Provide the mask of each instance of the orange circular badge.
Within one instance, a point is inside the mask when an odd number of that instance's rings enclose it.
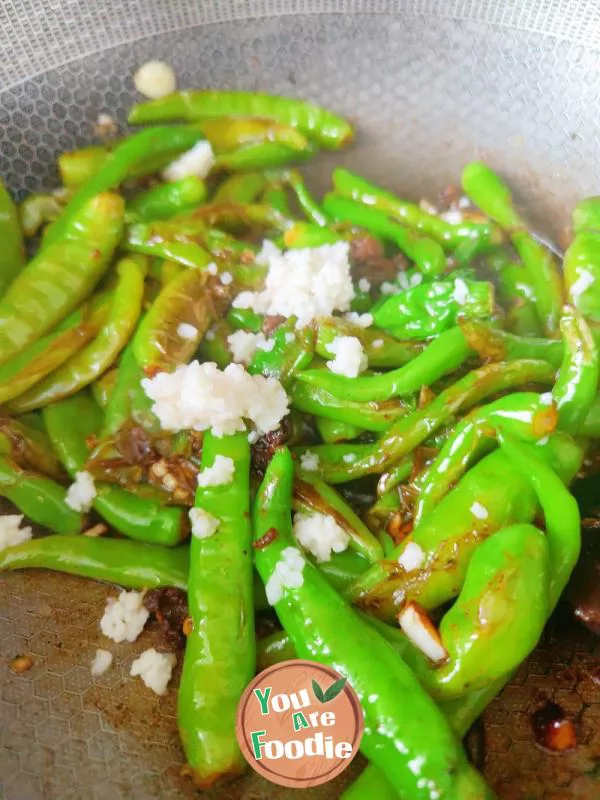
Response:
[[[242,696],[238,707],[236,731],[239,744],[246,759],[254,770],[273,783],[293,788],[309,788],[332,780],[348,766],[358,751],[364,728],[363,713],[356,693],[344,678],[334,670],[315,662],[300,660],[290,660],[273,666],[260,673],[248,686]]]

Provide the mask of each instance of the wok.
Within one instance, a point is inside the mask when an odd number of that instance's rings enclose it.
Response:
[[[175,68],[180,87],[213,87],[260,90],[302,97],[328,106],[357,122],[358,143],[346,153],[320,156],[311,169],[315,188],[334,163],[347,165],[406,196],[435,198],[437,191],[456,181],[463,163],[481,157],[508,178],[534,227],[562,243],[569,208],[578,197],[597,193],[600,174],[599,144],[600,8],[594,0],[205,0],[145,0],[81,2],[77,0],[4,0],[0,9],[0,173],[18,195],[55,184],[55,155],[91,141],[99,112],[109,113],[124,128],[127,109],[136,98],[131,74],[149,58],[162,58]],[[102,645],[98,622],[110,587],[65,576],[31,573],[0,575],[0,796],[9,800],[126,800],[197,796],[179,775],[182,761],[175,725],[175,691],[159,699],[127,676],[133,657],[156,641],[157,630],[147,630],[135,644],[116,647],[116,666],[92,683],[89,667],[95,648]],[[486,713],[475,738],[474,756],[501,798],[524,800],[600,797],[600,697],[597,640],[563,613],[554,618],[542,644]],[[578,747],[570,753],[552,756],[536,744],[530,715],[551,699],[577,727]],[[211,795],[220,798],[286,798],[296,794],[251,776]],[[305,797],[337,798],[351,771],[336,782],[305,792]],[[7,663],[18,654],[31,655],[35,666],[24,675],[12,675]]]

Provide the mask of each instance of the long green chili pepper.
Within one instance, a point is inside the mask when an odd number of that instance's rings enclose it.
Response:
[[[57,481],[64,481],[66,474],[54,451],[49,438],[43,427],[43,419],[41,429],[36,428],[31,424],[33,415],[29,415],[18,420],[7,417],[0,417],[0,455],[7,457],[16,463],[25,470],[38,472]]]
[[[91,392],[94,399],[100,408],[105,411],[107,407],[109,399],[115,387],[118,375],[118,369],[115,367],[106,372],[99,378],[94,381],[91,386]]]
[[[0,293],[2,293],[11,282],[21,271],[25,262],[25,253],[23,241],[23,236],[18,211],[10,194],[0,180],[0,241],[2,245],[0,255]]]
[[[108,149],[103,146],[93,146],[69,152],[61,153],[58,158],[58,167],[62,184],[66,189],[73,190],[78,189],[97,173],[107,163]]]
[[[223,776],[242,772],[246,766],[235,736],[236,711],[242,693],[255,671],[255,639],[253,621],[251,532],[249,508],[250,447],[246,432],[220,437],[207,432],[204,437],[202,460],[203,469],[212,466],[218,456],[234,460],[235,472],[230,483],[198,488],[196,499],[196,513],[207,513],[219,527],[206,537],[194,535],[191,542],[188,599],[192,628],[188,635],[178,700],[178,723],[185,754],[198,786],[208,786]]]
[[[296,381],[287,390],[294,407],[301,411],[366,430],[381,432],[385,431],[397,419],[407,414],[415,406],[402,400],[393,400],[381,402],[357,402],[349,400],[343,400],[319,387]]]
[[[560,328],[564,345],[564,357],[552,394],[559,413],[559,424],[560,428],[574,435],[578,433],[586,418],[596,394],[600,372],[600,367],[597,349],[585,320],[573,307],[565,306],[560,321]]]
[[[160,184],[136,195],[127,205],[127,215],[128,221],[149,221],[167,219],[179,214],[191,211],[206,200],[207,194],[207,188],[205,182],[194,175],[190,175],[172,183]]]
[[[534,490],[544,514],[551,569],[548,602],[548,615],[552,612],[569,579],[579,557],[581,546],[580,517],[577,502],[565,486],[561,476],[556,473],[546,461],[540,458],[539,449],[517,441],[510,435],[501,432],[500,437],[501,447],[519,473]]]
[[[384,329],[398,338],[426,338],[436,335],[456,325],[458,320],[476,318],[488,319],[494,313],[494,293],[492,284],[488,282],[457,279],[456,281],[444,281],[428,283],[412,287],[389,297],[373,311],[374,324],[378,328]]]
[[[352,461],[339,446],[320,445],[310,449],[319,456],[319,475],[330,483],[340,483],[374,473],[380,473],[407,455],[458,411],[465,410],[494,393],[531,382],[551,384],[554,378],[554,371],[546,362],[521,360],[510,362],[496,362],[472,371],[445,390],[426,406],[396,420],[380,438],[371,445],[367,445],[359,456]]]
[[[73,312],[52,332],[35,341],[0,366],[0,402],[6,403],[24,394],[32,387],[36,389],[39,382],[74,356],[97,334],[105,320],[108,311],[109,297],[105,294],[97,297],[92,307],[88,304]]]
[[[281,183],[277,180],[270,180],[265,189],[260,196],[260,202],[269,206],[280,213],[284,216],[290,218],[292,217],[292,212],[290,207],[285,189]]]
[[[215,171],[224,170],[229,172],[250,171],[283,167],[306,160],[314,153],[316,148],[307,140],[304,149],[300,149],[275,141],[250,143],[236,150],[218,155],[215,160]]]
[[[296,128],[307,136],[316,140],[321,146],[335,150],[353,139],[353,130],[346,121],[326,110],[303,101],[257,93],[226,91],[189,91],[176,93],[167,97],[134,106],[129,115],[129,123],[134,124],[173,120],[199,121],[219,117],[246,117],[269,118],[283,124]]]
[[[333,444],[351,441],[359,437],[365,430],[350,423],[322,416],[315,416],[315,424],[320,437],[325,444]]]
[[[257,333],[262,330],[265,320],[264,315],[259,314],[251,309],[243,309],[230,307],[226,314],[225,318],[233,330],[244,330]]]
[[[215,362],[220,369],[224,369],[231,361],[231,353],[229,348],[228,337],[234,331],[225,319],[218,319],[207,332],[202,341],[197,354],[202,362],[210,361]]]
[[[134,341],[130,341],[121,355],[118,366],[117,378],[109,399],[101,425],[101,441],[117,433],[123,426],[132,421],[145,429],[148,433],[160,433],[160,425],[151,410],[152,403],[146,396],[141,386],[141,381],[145,375],[143,369],[138,363],[133,351]]]
[[[164,258],[186,267],[203,270],[214,260],[212,255],[206,248],[183,233],[177,239],[177,230],[172,225],[173,219],[165,222],[151,223],[136,223],[127,227],[123,247],[126,251]]]
[[[384,556],[381,545],[339,493],[323,481],[307,472],[301,472],[300,476],[295,479],[294,486],[294,497],[293,506],[294,510],[306,513],[317,513],[326,514],[333,517],[338,524],[350,537],[349,546],[358,553],[363,556],[371,563]]]
[[[337,168],[333,173],[333,183],[335,192],[378,210],[409,228],[435,240],[451,251],[462,249],[466,246],[471,255],[493,248],[502,242],[503,236],[501,230],[488,221],[482,222],[465,221],[459,224],[451,224],[437,216],[428,213],[415,204],[403,200],[343,168]]]
[[[521,336],[540,336],[543,332],[537,313],[535,299],[535,290],[522,264],[515,262],[510,253],[503,249],[498,249],[487,257],[485,263],[495,277],[498,290],[498,300],[507,313],[504,324],[508,331]]]
[[[457,596],[463,583],[470,558],[480,542],[497,531],[510,525],[533,522],[537,507],[536,493],[523,481],[521,474],[515,470],[506,454],[499,448],[486,456],[466,473],[460,481],[386,559],[373,566],[347,590],[346,597],[385,619],[393,620],[396,611],[408,600],[416,601],[425,608],[432,609]],[[581,465],[583,450],[566,434],[557,431],[542,445],[536,445],[537,455],[551,466],[565,484],[569,483]],[[424,553],[422,567],[407,573],[397,563],[409,542],[417,543]]]
[[[366,717],[361,749],[367,758],[378,766],[399,791],[416,800],[430,800],[432,789],[450,800],[472,800],[492,797],[481,778],[468,763],[440,711],[421,688],[416,678],[388,643],[372,628],[355,614],[293,545],[290,514],[293,477],[293,464],[288,450],[278,450],[270,463],[256,500],[254,514],[256,566],[265,584],[271,586],[278,562],[292,553],[300,575],[293,588],[282,586],[272,599],[278,616],[299,657],[319,660],[323,664],[334,666],[357,692]],[[265,545],[263,537],[273,529],[278,533]],[[363,658],[355,649],[359,640],[368,656]],[[419,769],[411,767],[417,757]]]
[[[94,508],[109,524],[128,537],[141,541],[168,546],[175,546],[186,536],[188,528],[187,517],[183,510],[175,507],[164,507],[157,501],[109,484],[96,483],[97,494],[93,503]],[[85,469],[88,453],[86,442],[90,437],[98,434],[102,423],[102,412],[90,397],[81,393],[44,408],[43,414],[48,433],[57,454],[70,475]]]
[[[278,327],[273,334],[274,346],[269,350],[257,349],[248,367],[248,371],[252,374],[260,374],[278,379],[286,389],[289,382],[299,371],[308,367],[313,358],[314,348],[314,331],[309,326],[299,330],[295,329],[295,320],[291,319]]]
[[[432,511],[473,462],[493,446],[493,439],[497,437],[498,431],[511,432],[524,440],[537,440],[552,433],[558,421],[556,406],[546,404],[544,397],[533,393],[514,393],[473,411],[457,425],[430,466],[418,480],[419,493],[413,510],[413,519],[416,526]]]
[[[14,570],[26,568],[48,569],[115,584],[126,588],[138,590],[173,586],[182,589],[187,589],[189,564],[189,548],[185,546],[166,548],[129,540],[103,537],[71,536],[50,535],[28,541],[20,545],[0,551],[0,570]]]
[[[218,226],[226,231],[231,227],[236,228],[240,225],[247,228],[261,227],[275,231],[282,231],[291,225],[292,221],[286,218],[268,205],[251,203],[243,205],[239,205],[232,203],[219,204],[210,204],[197,209],[193,216],[194,220],[203,221],[211,227]]]
[[[123,221],[123,200],[115,194],[100,194],[78,206],[77,213],[69,214],[69,220],[63,227],[63,235],[36,255],[21,271],[0,300],[0,362],[4,362],[49,331],[90,294],[109,265],[114,250],[120,240]]]
[[[463,364],[471,351],[459,327],[453,328],[441,334],[432,341],[421,354],[405,365],[382,375],[351,378],[335,374],[326,369],[307,370],[298,374],[297,378],[302,381],[321,388],[342,399],[357,401],[385,401],[398,396],[410,395],[433,383]]]
[[[164,286],[149,310],[141,321],[132,343],[134,354],[139,365],[147,374],[153,374],[157,371],[169,370],[191,359],[216,313],[214,301],[206,285],[206,273],[193,270],[184,270]]]
[[[400,250],[412,260],[424,275],[438,276],[447,268],[446,256],[440,244],[434,240],[421,235],[393,221],[383,212],[346,197],[333,194],[327,194],[323,201],[324,212],[336,222],[341,223],[348,223],[362,227],[371,233],[394,242]]]
[[[487,323],[479,320],[465,320],[460,327],[470,347],[484,360],[538,359],[546,361],[556,369],[560,367],[563,357],[564,349],[562,341],[533,337],[519,336],[491,326]]]
[[[504,528],[480,544],[471,558],[460,594],[452,608],[442,618],[439,634],[449,660],[435,669],[426,684],[436,698],[450,699],[463,696],[468,690],[482,688],[510,673],[532,652],[540,637],[549,614],[550,561],[547,541],[543,533],[532,525],[522,524]]]
[[[536,306],[540,320],[547,334],[553,336],[557,334],[564,293],[561,275],[552,253],[532,236],[526,228],[525,224],[514,208],[511,193],[506,184],[486,165],[480,162],[473,162],[465,167],[462,176],[462,186],[468,196],[489,216],[498,223],[509,233],[511,240],[523,263],[527,276],[534,286]]]
[[[320,206],[307,187],[301,174],[298,170],[287,170],[282,175],[283,180],[292,190],[299,206],[305,214],[308,220],[319,226],[326,226],[329,221],[328,217],[324,211]]]
[[[306,149],[308,144],[306,137],[293,127],[269,119],[250,116],[246,118],[235,116],[229,117],[223,114],[223,117],[205,119],[193,126],[200,129],[211,145],[214,151],[218,155],[231,152],[247,146],[272,143],[276,143],[287,146],[291,150],[300,152]]]
[[[144,288],[144,279],[147,266],[144,257],[122,258],[115,267],[117,278],[106,319],[95,339],[47,377],[11,403],[10,407],[15,413],[20,413],[41,407],[73,394],[91,383],[104,373],[114,363],[133,331],[140,315]]]
[[[600,304],[598,288],[598,280],[600,276],[600,198],[592,197],[578,203],[573,211],[572,220],[575,237],[565,253],[563,264],[563,274],[570,302],[590,321],[595,324],[600,323]]]
[[[7,498],[24,514],[35,523],[48,528],[58,534],[77,534],[82,531],[84,518],[82,514],[73,510],[65,504],[66,492],[64,487],[50,478],[36,473],[26,471],[9,459],[0,456],[0,496]]]
[[[44,244],[44,250],[54,243],[62,239],[68,229],[94,197],[108,190],[117,188],[124,180],[150,160],[161,159],[167,161],[183,151],[188,150],[203,137],[199,131],[186,127],[159,126],[142,131],[122,141],[106,156],[100,168],[79,187],[71,199],[65,211],[48,232]],[[154,172],[156,165],[152,164],[148,171]]]
[[[211,199],[211,204],[216,204],[231,203],[239,205],[243,205],[255,202],[267,186],[267,179],[263,172],[248,172],[228,176],[219,186]]]
[[[405,365],[421,353],[426,346],[426,343],[411,341],[399,341],[389,334],[372,327],[364,328],[354,324],[340,317],[319,318],[317,322],[317,337],[315,345],[316,352],[324,358],[331,358],[331,352],[327,347],[339,336],[353,336],[359,339],[362,345],[370,367],[397,367]]]

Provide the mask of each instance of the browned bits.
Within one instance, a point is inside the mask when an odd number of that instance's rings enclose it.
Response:
[[[192,630],[186,631],[184,627],[189,617],[188,611],[187,596],[184,591],[175,587],[166,587],[148,591],[144,596],[144,605],[156,618],[162,627],[164,636],[169,645],[182,648],[185,642],[185,638]]]
[[[412,532],[413,524],[412,520],[405,520],[404,516],[402,512],[395,512],[391,517],[386,526],[386,532],[390,535],[393,540],[395,545],[398,545]]]
[[[33,659],[28,656],[24,656],[18,655],[10,664],[10,668],[13,673],[18,674],[22,674],[28,671],[33,667],[34,663]]]
[[[251,449],[253,470],[259,475],[262,476],[276,449],[287,442],[292,432],[292,425],[288,417],[284,417],[278,429],[266,434],[258,439]]]
[[[256,549],[262,549],[272,542],[276,539],[278,535],[278,531],[274,528],[270,528],[263,536],[253,542],[253,547]]]
[[[384,254],[381,244],[375,238],[368,236],[362,236],[350,240],[349,255],[351,261],[361,263],[383,258]]]
[[[265,316],[264,321],[262,327],[262,331],[265,336],[269,336],[281,325],[286,321],[286,317],[279,315],[272,315],[270,316]]]
[[[419,393],[418,404],[418,408],[421,409],[425,407],[431,403],[435,399],[435,395],[433,391],[427,386],[422,386]]]

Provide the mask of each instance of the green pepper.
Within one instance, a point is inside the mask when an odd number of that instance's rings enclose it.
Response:
[[[413,406],[403,400],[392,400],[381,402],[357,402],[349,400],[343,400],[319,387],[296,381],[295,380],[287,390],[294,407],[301,411],[308,413],[359,429],[382,432],[388,429],[393,422],[411,411]]]
[[[348,422],[346,422],[323,416],[315,416],[315,424],[318,432],[324,444],[335,444],[337,443],[351,441],[359,437],[365,430]]]
[[[295,326],[295,319],[291,318],[276,329],[272,336],[273,346],[270,350],[260,349],[256,350],[248,367],[248,372],[278,379],[285,388],[295,375],[310,364],[313,358],[314,348],[314,331],[309,326],[298,330]]]
[[[188,529],[187,516],[182,509],[162,506],[155,500],[137,495],[119,487],[101,483],[96,483],[97,494],[93,503],[95,510],[112,526],[128,537],[142,541],[169,546],[177,545],[186,535]],[[88,453],[87,441],[98,434],[102,423],[102,413],[92,399],[81,393],[44,408],[43,415],[49,436],[57,453],[68,473],[72,476],[77,472],[85,469]]]
[[[189,548],[185,546],[166,548],[129,540],[100,537],[50,535],[28,541],[20,545],[0,550],[0,570],[13,570],[27,568],[48,569],[116,584],[126,588],[140,590],[172,586],[182,589],[187,589],[189,563]]]
[[[512,432],[523,440],[539,440],[552,433],[558,421],[556,406],[545,403],[548,398],[536,394],[520,392],[511,394],[494,402],[477,409],[461,421],[446,440],[439,453],[428,468],[418,479],[418,494],[413,511],[414,524],[418,525],[437,505],[473,462],[492,448],[499,431]]]
[[[123,200],[114,194],[99,194],[79,206],[76,214],[70,215],[69,224],[64,227],[64,235],[47,245],[21,271],[0,300],[0,362],[4,362],[49,331],[90,294],[108,267],[114,250],[120,240],[123,220]]]
[[[140,314],[144,288],[144,278],[147,266],[144,257],[122,258],[116,265],[116,283],[111,297],[107,317],[99,332],[93,340],[49,375],[11,403],[11,409],[17,413],[39,408],[73,394],[91,383],[104,373],[115,361],[134,329]]]
[[[537,510],[536,494],[514,468],[504,452],[499,449],[486,456],[467,472],[459,482],[385,560],[370,568],[346,593],[346,597],[385,619],[392,620],[395,612],[405,601],[412,600],[431,610],[457,596],[463,583],[470,558],[480,542],[496,531],[511,525],[532,522]],[[580,467],[583,455],[582,448],[563,432],[551,434],[547,443],[535,447],[538,456],[552,466],[564,483],[568,484]],[[406,573],[397,563],[409,542],[417,543],[424,553],[422,568]]]
[[[93,146],[78,150],[62,153],[58,156],[58,168],[63,186],[67,189],[77,189],[83,185],[105,165],[109,150],[103,146]]]
[[[545,360],[556,369],[560,367],[563,357],[564,348],[562,341],[533,337],[518,336],[491,326],[487,323],[479,320],[467,320],[461,323],[461,329],[470,347],[484,360],[502,360],[527,359]]]
[[[213,256],[207,249],[185,233],[178,234],[178,224],[173,218],[167,221],[135,223],[126,227],[124,249],[130,252],[160,257],[189,268],[204,270],[214,261]],[[204,229],[205,225],[198,223],[196,229]]]
[[[52,447],[51,443],[40,417],[41,427],[33,427],[39,421],[32,415],[26,415],[17,420],[7,417],[0,417],[0,454],[7,457],[26,470],[39,472],[58,481],[63,481],[67,476]]]
[[[600,372],[600,366],[596,346],[584,318],[573,307],[565,306],[559,323],[564,346],[564,357],[552,394],[559,413],[559,424],[560,428],[574,435],[578,433],[590,409],[596,394]]]
[[[205,335],[201,343],[197,354],[202,362],[215,362],[220,369],[224,369],[231,361],[231,354],[229,349],[228,336],[234,332],[226,320],[221,319],[215,322]]]
[[[95,299],[92,305],[87,304],[70,314],[54,331],[38,339],[0,366],[0,402],[5,403],[24,394],[32,387],[35,392],[39,382],[74,356],[95,336],[105,320],[110,298],[104,293]]]
[[[405,365],[382,375],[350,378],[335,374],[326,369],[316,369],[303,371],[296,375],[298,379],[311,385],[320,387],[341,399],[357,401],[385,401],[395,397],[409,395],[419,391],[421,387],[430,385],[458,367],[467,359],[471,351],[459,327],[453,328],[437,336],[421,354]]]
[[[245,432],[219,438],[208,432],[204,436],[202,463],[204,469],[210,468],[219,456],[234,460],[235,471],[231,482],[214,486],[198,487],[196,498],[195,513],[207,513],[219,527],[207,536],[193,535],[190,550],[190,571],[188,597],[191,631],[188,635],[178,700],[178,723],[185,754],[198,786],[208,786],[223,776],[241,772],[247,767],[235,737],[236,710],[242,693],[255,672],[255,642],[253,620],[251,533],[249,507],[250,446]]]
[[[394,242],[401,252],[413,261],[421,272],[425,275],[438,276],[447,268],[446,257],[440,244],[434,240],[421,235],[393,221],[383,212],[345,197],[333,194],[329,194],[324,197],[323,206],[325,213],[339,223],[348,223],[362,227],[371,233]]]
[[[482,780],[468,762],[438,708],[422,689],[412,672],[380,634],[359,618],[294,546],[291,531],[291,501],[294,467],[288,450],[282,449],[276,452],[270,463],[256,498],[254,517],[256,566],[271,595],[277,614],[298,655],[334,667],[350,684],[357,693],[365,714],[365,728],[360,749],[370,761],[378,766],[399,791],[416,800],[430,800],[432,789],[448,799],[463,800],[491,797]],[[291,585],[272,589],[278,563],[286,557],[295,564],[299,578]],[[360,642],[366,657],[357,652],[356,642]],[[271,530],[277,531],[277,536],[264,537]],[[418,757],[419,770],[412,767]]]
[[[148,173],[155,172],[154,160],[168,160],[185,150],[189,149],[204,136],[198,131],[185,127],[174,127],[164,126],[147,129],[122,141],[109,153],[104,152],[103,160],[98,170],[85,180],[76,191],[61,216],[48,231],[44,243],[44,249],[62,239],[66,232],[89,204],[99,194],[118,187],[125,179],[141,169],[137,174],[145,174],[144,166],[148,165]]]
[[[494,295],[492,283],[458,279],[454,281],[444,281],[421,284],[389,297],[373,311],[374,323],[376,327],[386,330],[398,338],[427,338],[438,334],[455,325],[459,319],[481,318],[486,319],[493,315],[494,307]]]
[[[315,345],[316,352],[324,358],[331,358],[331,352],[327,347],[339,336],[353,336],[359,339],[369,363],[369,367],[397,367],[405,365],[422,352],[427,343],[411,341],[399,341],[389,334],[372,327],[364,328],[340,317],[320,318],[317,322],[317,337]]]
[[[170,370],[180,364],[185,363],[191,359],[216,313],[214,301],[206,285],[206,274],[195,270],[185,270],[173,278],[161,291],[152,305],[141,321],[132,343],[133,351],[138,364],[146,373],[151,375],[158,371]]]
[[[435,240],[454,253],[464,250],[472,257],[478,252],[483,252],[500,244],[503,238],[502,232],[490,222],[476,222],[468,220],[458,224],[452,224],[422,209],[417,205],[403,200],[343,168],[336,168],[333,174],[333,181],[335,192],[378,210],[407,227]]]
[[[481,162],[473,162],[463,169],[462,184],[465,191],[472,201],[509,233],[510,238],[522,261],[528,278],[534,287],[536,306],[539,318],[547,334],[552,337],[557,333],[564,292],[561,275],[552,253],[533,237],[514,208],[509,188],[491,169]]]
[[[256,333],[262,331],[265,319],[263,315],[256,312],[251,309],[245,309],[230,307],[225,318],[233,330],[244,330]]]
[[[305,214],[307,218],[315,224],[322,227],[328,224],[328,218],[325,212],[319,205],[308,189],[301,174],[298,170],[287,170],[282,175],[282,179],[292,190],[299,206]]]
[[[294,510],[306,513],[318,513],[332,516],[335,521],[349,535],[349,546],[369,562],[373,562],[383,557],[381,545],[339,493],[323,481],[307,472],[301,472],[300,476],[295,479],[294,486],[294,499],[293,506]]]
[[[205,201],[207,194],[207,188],[203,180],[193,175],[191,175],[170,183],[160,184],[136,195],[127,205],[127,213],[128,221],[148,221],[168,219],[178,214],[190,211]]]
[[[267,178],[262,172],[248,172],[228,176],[218,187],[211,199],[212,204],[230,203],[243,205],[255,202],[267,186]]]
[[[4,291],[11,282],[22,270],[25,260],[25,253],[22,232],[17,209],[10,194],[0,180],[0,240],[2,244],[2,251],[0,255],[0,294]]]
[[[99,378],[94,381],[91,386],[91,392],[94,399],[100,408],[105,411],[107,407],[109,399],[115,387],[118,375],[118,369],[115,367],[106,372]]]
[[[283,145],[294,151],[304,151],[308,145],[306,137],[292,126],[266,118],[250,115],[246,117],[237,115],[223,115],[223,117],[206,118],[192,126],[200,129],[209,142],[217,155],[227,154],[245,147],[273,143]]]
[[[319,475],[330,483],[340,483],[374,473],[380,473],[402,459],[459,411],[467,409],[493,393],[531,382],[551,384],[554,378],[554,371],[545,361],[523,361],[495,362],[470,372],[440,394],[426,406],[401,417],[390,426],[376,442],[357,450],[357,457],[351,459],[341,445],[320,445],[310,449],[319,456]]]
[[[71,509],[66,503],[66,489],[50,478],[36,473],[26,471],[9,459],[0,456],[0,496],[7,498],[24,514],[35,523],[46,527],[59,534],[76,534],[82,531],[84,518],[82,514]]]
[[[524,336],[539,336],[543,333],[536,309],[535,290],[522,264],[516,263],[506,250],[500,249],[488,256],[485,263],[495,277],[498,290],[498,298],[500,303],[506,311],[504,326],[512,333]]]
[[[302,101],[256,93],[228,91],[189,91],[176,93],[167,97],[134,106],[129,115],[129,123],[134,124],[172,120],[184,120],[192,122],[221,117],[244,117],[269,118],[284,125],[289,125],[296,128],[308,137],[314,138],[323,147],[335,149],[351,141],[353,134],[351,126],[345,121],[326,110]]]

